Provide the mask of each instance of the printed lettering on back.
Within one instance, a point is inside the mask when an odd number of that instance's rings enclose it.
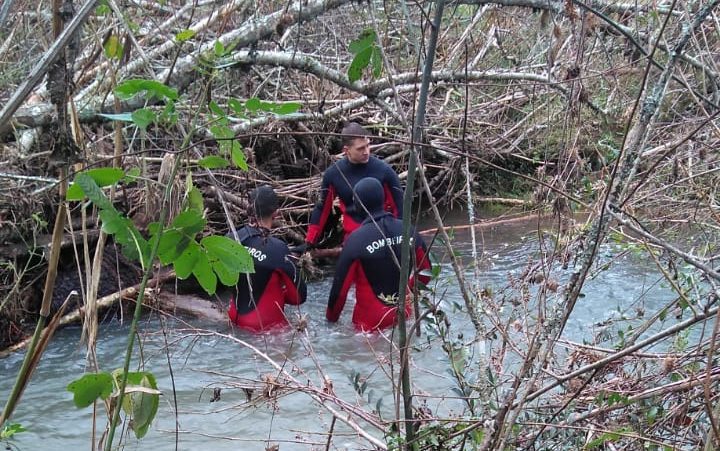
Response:
[[[268,256],[261,251],[257,249],[250,247],[246,246],[246,248],[252,257],[256,259],[258,261],[264,261],[267,257]]]
[[[373,241],[365,248],[369,254],[373,254],[376,251],[384,247],[397,245],[402,243],[402,236],[390,237]],[[411,243],[412,245],[412,238]]]

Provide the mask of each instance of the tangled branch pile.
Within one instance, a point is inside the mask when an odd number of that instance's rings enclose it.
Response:
[[[378,137],[376,151],[404,177],[411,148],[410,137],[428,28],[426,5],[391,2],[359,4],[344,0],[311,0],[294,3],[249,1],[157,2],[108,0],[92,12],[78,36],[41,72],[49,74],[16,111],[8,111],[15,92],[53,41],[49,11],[18,0],[4,2],[0,11],[0,100],[7,105],[0,114],[0,224],[2,340],[16,340],[37,293],[22,290],[42,276],[42,239],[61,199],[57,192],[58,166],[74,164],[75,170],[117,164],[129,173],[137,167],[138,180],[118,190],[114,202],[141,227],[156,219],[161,207],[177,212],[191,183],[202,191],[211,230],[221,233],[244,220],[244,192],[258,184],[271,183],[283,197],[287,239],[301,241],[321,172],[338,155],[335,134],[346,120],[364,122]],[[715,1],[666,5],[651,1],[630,3],[516,0],[467,0],[454,3],[443,18],[419,154],[432,200],[417,192],[419,204],[452,205],[502,200],[556,213],[566,220],[580,207],[592,213],[586,231],[572,239],[557,240],[530,274],[544,274],[576,264],[556,303],[546,303],[547,283],[537,294],[537,330],[522,346],[523,369],[508,379],[509,395],[497,400],[482,445],[489,448],[536,438],[559,417],[541,405],[532,434],[514,434],[524,408],[543,393],[538,387],[586,280],[597,267],[598,251],[616,225],[640,242],[660,267],[686,266],[709,285],[690,294],[682,284],[670,282],[686,304],[696,305],[695,325],[716,312],[717,187],[720,87],[716,58],[719,35]],[[702,424],[718,431],[713,393],[701,392],[692,378],[702,373],[715,382],[714,332],[710,341],[698,343],[693,355],[671,356],[675,365],[699,365],[700,371],[687,374],[686,384],[667,386],[663,408],[673,412],[673,427]],[[558,399],[558,406],[581,405],[611,391],[629,399],[645,399],[663,366],[657,365],[654,378],[615,381],[602,366],[578,374],[557,372],[545,388],[580,380],[571,397]],[[170,102],[148,96],[123,97],[114,89],[129,80],[149,80],[169,87],[179,94]],[[242,147],[245,164],[233,156],[234,167],[202,164],[209,155],[230,159],[225,144],[235,139]],[[607,406],[591,415],[599,430],[613,430],[615,419]],[[691,252],[673,244],[676,233],[691,230],[697,238]],[[654,423],[642,432],[661,444],[668,440],[668,430]],[[96,225],[72,206],[73,231]],[[506,320],[501,312],[475,306],[497,327]],[[684,406],[701,414],[679,413],[678,392],[692,399]],[[162,168],[181,161],[178,177],[171,181]],[[130,114],[141,110],[154,116],[147,124]],[[564,420],[563,428],[589,421],[587,416]],[[702,434],[690,430],[686,443],[700,443]],[[286,115],[281,107],[291,101],[301,108]],[[488,396],[488,388],[481,383],[472,396]],[[230,136],[219,136],[217,125],[231,130]],[[168,198],[162,196],[166,184],[175,186]],[[515,299],[530,296],[526,284]],[[638,436],[626,434],[627,443],[636,443]],[[73,15],[68,1],[65,21]]]

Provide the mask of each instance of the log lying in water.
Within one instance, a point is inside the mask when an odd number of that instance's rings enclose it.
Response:
[[[98,312],[107,308],[124,299],[135,301],[139,291],[139,284],[96,300],[97,302]],[[62,317],[58,323],[58,327],[61,327],[78,322],[81,322],[84,317],[84,310],[82,307],[76,309]],[[149,287],[159,286],[175,277],[174,272],[170,271],[166,271],[158,275],[147,283]],[[28,337],[20,342],[0,351],[0,359],[14,352],[24,349],[30,342],[32,337]],[[152,293],[148,293],[147,299],[152,299]]]

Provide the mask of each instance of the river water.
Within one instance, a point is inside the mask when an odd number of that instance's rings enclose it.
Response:
[[[355,333],[350,322],[352,305],[347,305],[338,324],[327,324],[323,313],[332,278],[328,275],[323,280],[309,284],[308,300],[299,310],[309,318],[305,333],[290,331],[272,335],[252,335],[215,323],[179,318],[160,319],[157,315],[146,315],[140,325],[143,368],[153,373],[163,394],[156,419],[145,438],[137,440],[132,433],[123,435],[124,449],[176,450],[190,450],[261,449],[277,443],[280,450],[324,449],[333,416],[306,393],[279,391],[271,403],[258,398],[263,389],[255,382],[277,371],[251,347],[267,355],[292,375],[298,384],[322,388],[324,378],[331,380],[334,393],[348,403],[370,410],[378,408],[386,420],[394,417],[394,399],[387,363],[397,357],[387,336]],[[56,332],[12,420],[28,429],[11,442],[20,449],[86,449],[91,446],[92,408],[76,409],[66,386],[85,372],[85,353],[79,341],[80,327],[70,327]],[[602,332],[604,319],[621,317],[627,311],[664,305],[672,295],[658,283],[658,272],[647,262],[627,254],[588,283],[585,292],[565,332],[566,339],[593,342],[595,334]],[[498,290],[512,277],[523,271],[529,258],[540,251],[536,221],[514,222],[483,230],[479,237],[484,248],[479,284]],[[436,415],[461,414],[464,405],[455,397],[448,358],[436,341],[432,346],[424,333],[413,353],[413,383],[419,399]],[[97,352],[102,370],[109,371],[122,367],[129,325],[115,322],[101,326]],[[449,307],[462,301],[449,264],[444,261],[438,289],[453,326],[453,334],[471,336],[472,328],[467,316]],[[370,445],[339,420],[333,430],[332,449],[370,449]],[[12,385],[23,356],[19,352],[0,361],[2,403]],[[453,238],[457,251],[469,262],[470,242],[467,228],[456,231]],[[352,380],[357,375],[367,383],[361,396],[354,390]],[[99,405],[98,424],[101,431],[106,423],[104,408]],[[254,387],[253,402],[247,404],[245,388]],[[140,355],[137,345],[132,367],[137,369]],[[377,430],[369,426],[366,431],[385,442]],[[214,388],[221,388],[220,399],[212,402]],[[293,317],[297,310],[289,307],[285,310]],[[613,249],[604,250],[608,259]],[[465,274],[472,280],[472,270]]]

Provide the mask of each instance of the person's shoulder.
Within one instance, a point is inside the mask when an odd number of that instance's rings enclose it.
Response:
[[[376,170],[382,171],[386,174],[391,174],[396,175],[395,171],[388,163],[376,156],[372,155],[368,163],[369,165]]]
[[[323,173],[323,178],[327,180],[331,180],[332,178],[336,177],[339,172],[341,168],[341,165],[345,164],[346,158],[336,161],[327,167]]]

